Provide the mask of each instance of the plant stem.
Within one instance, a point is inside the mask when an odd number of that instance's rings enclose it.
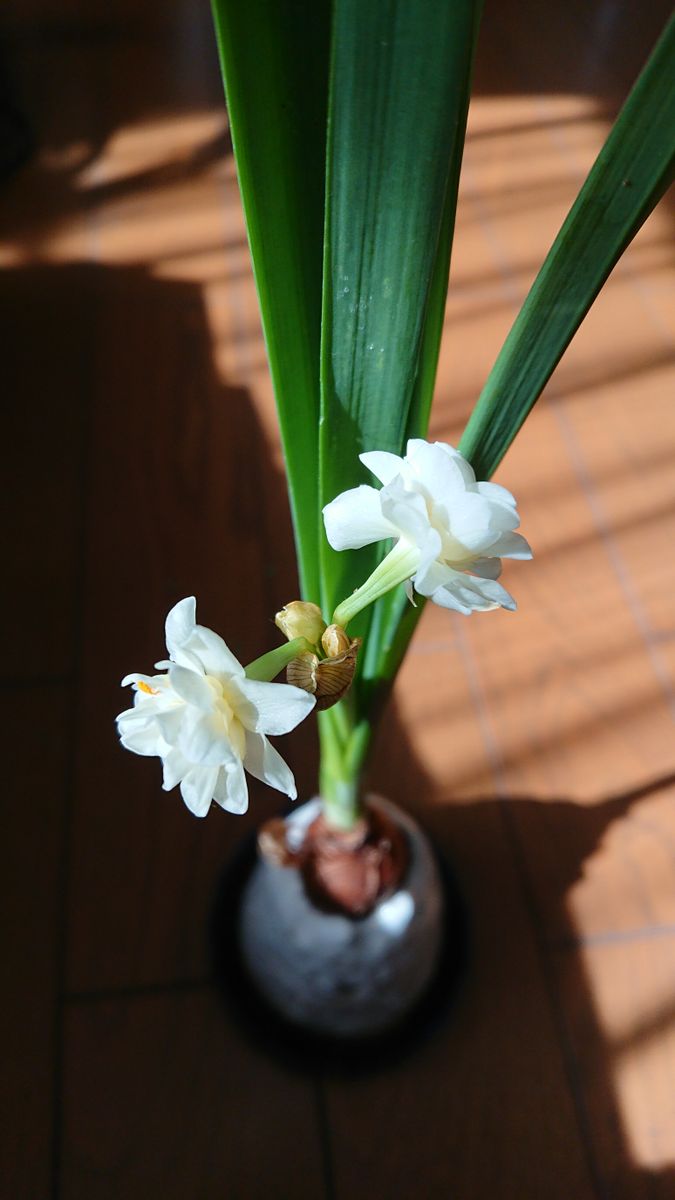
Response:
[[[338,605],[333,616],[333,621],[344,629],[350,620],[366,607],[370,605],[395,587],[412,577],[419,563],[419,550],[401,538],[375,569],[366,581],[349,596]]]
[[[314,650],[313,646],[304,638],[299,637],[259,657],[246,666],[245,673],[247,678],[259,681],[270,681],[276,677],[292,659],[303,653]]]
[[[319,714],[319,727],[321,747],[320,770],[320,790],[325,818],[331,825],[344,830],[352,829],[364,812],[361,790],[365,754],[370,738],[370,726],[366,721],[355,725],[351,712],[344,708],[339,718],[337,714],[343,703]]]
[[[318,729],[321,742],[321,761],[319,765],[319,784],[325,820],[338,829],[352,829],[363,813],[363,802],[360,787],[362,783],[362,764],[353,759],[351,750],[354,728],[352,715],[341,702],[334,707],[318,714]]]
[[[358,793],[358,781],[351,779],[337,779],[334,774],[326,775],[323,763],[320,775],[321,796],[325,818],[330,825],[336,828],[347,831],[353,828],[357,824],[362,812],[362,807]]]

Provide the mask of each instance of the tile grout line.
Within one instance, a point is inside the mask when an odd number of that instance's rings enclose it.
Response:
[[[596,1159],[591,1126],[582,1087],[579,1067],[562,1006],[558,998],[550,951],[547,947],[519,838],[508,803],[508,789],[499,798],[504,825],[510,840],[526,904],[541,953],[540,963],[552,1013],[558,1033],[560,1047],[592,1185],[598,1195],[609,1200]],[[625,602],[646,650],[657,680],[673,710],[675,706],[669,678],[664,670],[651,628],[605,516],[596,490],[571,429],[565,426],[561,401],[549,383],[548,396],[553,400],[552,412],[564,435],[565,447]],[[475,186],[470,183],[467,198],[474,208],[486,241],[494,256],[506,296],[517,305],[523,300],[501,240]],[[470,684],[479,716],[479,721],[493,774],[498,787],[503,776],[502,763],[491,726],[477,671],[473,680],[474,666],[468,641],[464,633],[459,651],[468,660]]]
[[[640,268],[636,269],[631,264],[627,264],[624,252],[614,269],[635,293],[645,314],[654,330],[658,330],[665,345],[672,349],[674,340],[671,330],[653,305],[648,288],[642,281]],[[547,132],[550,140],[563,160],[569,165],[571,175],[575,178],[585,178],[586,168],[579,162],[571,145],[566,130],[547,127]]]
[[[648,618],[603,506],[585,459],[583,448],[572,426],[563,401],[554,384],[550,392],[553,412],[562,433],[572,464],[585,496],[596,528],[605,546],[606,552],[638,631],[644,643],[655,674],[667,700],[672,715],[675,719],[675,689],[668,670],[665,665]],[[673,339],[660,317],[654,310],[636,271],[629,269],[622,255],[614,269],[619,277],[627,280],[650,324],[659,334],[665,346],[672,349]],[[549,139],[574,178],[585,173],[569,143],[569,139],[565,132],[557,129],[547,129]]]
[[[548,392],[552,411],[559,427],[574,470],[588,505],[594,525],[599,535],[627,606],[645,648],[654,673],[666,700],[671,715],[675,720],[675,689],[652,628],[615,537],[585,460],[582,447],[572,427],[562,399],[552,389]]]
[[[652,926],[631,930],[607,930],[577,937],[554,937],[545,939],[545,944],[553,951],[564,950],[608,947],[615,945],[632,944],[644,941],[675,938],[675,925],[670,924],[659,926]]]

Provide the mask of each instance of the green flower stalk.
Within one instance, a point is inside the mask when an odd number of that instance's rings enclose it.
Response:
[[[298,637],[286,644],[264,654],[247,665],[245,669],[246,677],[253,680],[270,681],[274,679],[295,659],[300,655],[312,651],[312,645],[305,637]]]

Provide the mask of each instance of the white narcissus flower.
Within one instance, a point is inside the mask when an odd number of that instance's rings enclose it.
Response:
[[[195,598],[186,598],[173,607],[166,618],[166,641],[170,659],[156,664],[156,668],[167,673],[151,676],[130,673],[121,684],[135,686],[134,707],[118,715],[117,722],[122,745],[135,753],[162,758],[165,791],[179,785],[184,802],[196,816],[205,816],[213,800],[231,813],[244,813],[248,806],[248,791],[244,770],[294,799],[297,794],[292,772],[264,735],[287,733],[298,725],[314,707],[315,697],[297,687],[248,679],[243,667],[216,633],[195,623]]]
[[[471,466],[456,449],[446,443],[408,440],[405,458],[377,450],[360,455],[361,462],[383,483],[380,489],[364,485],[344,492],[322,510],[328,541],[335,550],[355,549],[383,539],[397,539],[396,545],[363,587],[339,606],[334,618],[339,624],[352,618],[359,609],[396,584],[407,581],[410,598],[412,589],[443,607],[465,614],[497,608],[516,609],[515,601],[497,581],[501,571],[501,558],[530,559],[533,554],[525,538],[514,532],[520,523],[515,499],[505,488],[488,482],[478,482]]]

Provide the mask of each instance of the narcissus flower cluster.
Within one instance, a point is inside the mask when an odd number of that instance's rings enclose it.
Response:
[[[276,615],[276,624],[288,639],[287,645],[268,652],[244,668],[219,635],[196,623],[196,599],[183,599],[171,609],[165,622],[168,659],[155,664],[158,675],[128,674],[122,682],[135,688],[134,705],[116,718],[122,745],[136,753],[162,758],[165,791],[178,786],[189,810],[204,817],[213,802],[232,812],[243,813],[249,805],[245,772],[296,799],[294,775],[267,738],[292,731],[314,709],[330,707],[346,695],[354,675],[361,639],[348,637],[344,628],[357,613],[397,586],[404,585],[412,601],[414,591],[441,606],[465,614],[498,608],[515,609],[515,601],[499,582],[503,558],[531,559],[530,545],[516,531],[520,523],[513,495],[501,486],[477,480],[471,465],[450,444],[410,439],[404,457],[381,451],[364,452],[359,459],[383,486],[363,485],[340,494],[323,509],[326,537],[336,551],[355,549],[386,539],[395,544],[364,584],[338,605],[328,626],[318,605],[308,601],[292,601]],[[271,682],[285,666],[289,684]]]
[[[118,715],[117,722],[122,745],[138,754],[161,757],[163,763],[165,791],[179,785],[185,805],[197,816],[205,816],[213,801],[232,813],[244,813],[249,805],[245,771],[295,799],[297,794],[292,772],[265,735],[285,734],[297,726],[314,707],[315,697],[297,687],[251,679],[220,636],[195,622],[196,599],[187,597],[170,610],[166,620],[166,638],[169,660],[156,663],[156,668],[166,673],[153,675],[128,674],[121,684],[135,687],[134,707]]]
[[[367,604],[401,582],[417,592],[443,607],[465,614],[502,607],[513,610],[516,606],[514,599],[497,581],[502,570],[501,558],[530,559],[533,553],[525,539],[515,532],[520,523],[514,497],[503,486],[478,481],[471,466],[456,449],[446,443],[409,440],[405,457],[379,451],[364,453],[359,459],[383,485],[380,489],[365,485],[344,492],[323,509],[327,539],[335,550],[355,549],[381,540],[396,539],[396,546],[377,569],[374,589],[364,585],[356,595]],[[350,597],[336,610],[335,619],[343,624],[365,605]]]

